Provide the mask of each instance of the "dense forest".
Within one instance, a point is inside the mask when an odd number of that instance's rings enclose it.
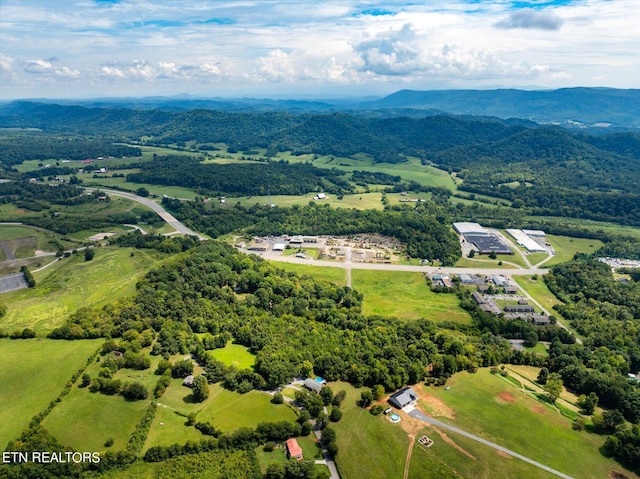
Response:
[[[127,181],[185,187],[193,189],[204,195],[249,195],[264,196],[268,194],[281,195],[302,195],[307,193],[324,191],[337,194],[353,192],[353,186],[340,177],[344,172],[334,169],[325,169],[317,168],[308,163],[289,164],[283,161],[273,161],[266,164],[247,163],[243,164],[200,164],[198,159],[181,156],[169,156],[167,157],[155,157],[153,161],[140,165],[140,172],[127,174]]]
[[[94,138],[74,135],[54,135],[38,132],[3,132],[0,136],[0,163],[9,166],[17,165],[27,160],[77,160],[94,159],[100,157],[137,157],[141,156],[140,148],[110,142],[101,137]]]

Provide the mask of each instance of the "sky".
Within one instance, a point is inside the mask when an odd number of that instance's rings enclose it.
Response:
[[[400,90],[520,88],[525,89],[549,89],[578,86],[640,88],[640,0],[506,0],[340,1],[282,0],[0,0],[0,100],[23,98],[79,98],[189,95],[211,97],[317,98],[381,96]]]

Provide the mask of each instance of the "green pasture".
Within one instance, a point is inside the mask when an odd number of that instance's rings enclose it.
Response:
[[[272,404],[270,395],[253,390],[245,394],[226,390],[219,383],[210,386],[210,396],[205,405],[196,418],[200,421],[210,421],[217,427],[224,431],[232,431],[244,427],[254,427],[261,422],[295,421],[297,415],[291,407],[285,404]]]
[[[409,439],[400,424],[393,424],[384,416],[372,416],[369,411],[358,407],[355,401],[359,400],[362,389],[357,389],[347,383],[342,382],[329,384],[335,393],[343,389],[348,393],[341,407],[344,415],[340,421],[330,426],[336,430],[339,452],[336,461],[342,477],[348,479],[369,478],[367,479],[402,478],[404,470]]]
[[[86,262],[81,252],[55,262],[52,266],[34,274],[37,283],[36,287],[3,294],[3,300],[8,306],[7,314],[0,322],[0,326],[7,331],[28,327],[33,329],[39,334],[43,334],[62,324],[67,316],[79,308],[85,306],[102,306],[125,296],[134,294],[137,279],[159,261],[158,256],[151,251],[135,250],[135,255],[131,256],[132,248],[101,247],[95,249],[95,256],[93,260]],[[51,258],[45,258],[42,263],[48,262]]]
[[[550,235],[549,233],[546,237],[547,242],[551,244],[555,250],[555,254],[552,259],[545,263],[545,266],[550,266],[571,260],[577,252],[590,254],[594,252],[604,245],[600,240],[584,238],[575,238],[564,236]]]
[[[382,271],[352,269],[352,280],[353,288],[364,294],[363,307],[364,315],[373,315],[392,316],[407,319],[413,319],[426,318],[435,321],[450,321],[462,323],[469,323],[468,313],[461,309],[456,294],[435,293],[430,291],[429,287],[422,273],[412,272]]]
[[[428,394],[443,402],[453,410],[455,421],[445,417],[437,417],[441,420],[533,459],[576,478],[606,477],[611,469],[620,467],[597,452],[599,447],[604,443],[604,437],[582,431],[574,431],[571,427],[571,421],[550,407],[539,402],[526,395],[522,390],[503,380],[497,375],[491,375],[488,369],[480,369],[476,374],[458,373],[448,381],[449,391],[442,388],[428,388]],[[448,434],[457,442],[460,438],[454,433]]]
[[[67,341],[59,341],[44,339],[14,340],[0,339],[0,413],[0,447],[3,451],[8,442],[18,437],[28,425],[32,417],[45,409],[61,392],[74,373],[85,365],[87,360],[101,344],[101,340]]]
[[[416,441],[413,447],[408,479],[460,479],[509,478],[550,479],[558,477],[552,474],[518,459],[506,455],[501,455],[494,449],[460,435],[443,430],[446,440],[432,428],[425,428],[418,433],[417,438],[424,434],[435,442],[431,447],[426,448]],[[447,440],[455,443],[450,444]]]
[[[345,269],[341,267],[315,266],[303,264],[280,262],[272,261],[273,265],[278,268],[289,272],[293,272],[299,275],[307,275],[317,280],[327,281],[342,286],[346,285],[346,273]]]
[[[149,404],[149,400],[137,401],[127,401],[120,395],[109,396],[99,393],[92,393],[86,388],[80,388],[76,385],[71,391],[43,422],[43,426],[61,443],[81,451],[106,451],[104,444],[107,439],[112,438],[114,442],[110,449],[114,450],[121,450],[125,448],[130,436]]]
[[[316,160],[312,161],[313,165],[320,168],[337,168],[349,172],[356,170],[376,172],[382,172],[393,175],[399,176],[405,180],[412,180],[425,185],[432,186],[442,186],[452,190],[455,189],[455,185],[450,175],[445,171],[421,164],[419,159],[410,157],[403,163],[394,164],[386,163],[375,163],[369,155],[362,154],[358,154],[351,158],[337,157],[329,155],[321,156]],[[306,162],[310,160],[309,155],[304,155],[297,157],[285,154],[278,154],[292,162]]]
[[[223,348],[215,349],[207,353],[228,366],[233,366],[239,369],[245,369],[252,368],[255,363],[255,355],[251,354],[248,349],[244,346],[230,342]]]
[[[59,243],[65,248],[71,249],[80,243],[67,236],[62,236],[56,233],[37,227],[25,225],[0,225],[0,241],[15,241],[18,247],[19,240],[31,238],[35,238],[35,247],[29,246],[27,250],[20,249],[14,252],[15,256],[25,257],[32,256],[35,249],[52,252],[57,250],[57,244]],[[6,207],[11,205],[2,205]]]
[[[189,441],[198,441],[206,437],[192,426],[186,426],[187,419],[186,415],[166,405],[163,397],[159,398],[155,416],[152,424],[147,439],[145,443],[144,450],[154,446],[167,446],[177,443],[183,444]],[[173,381],[165,393],[166,395],[171,388],[182,388],[184,394],[190,394],[185,387]]]
[[[166,195],[170,197],[193,200],[197,195],[194,191],[184,187],[176,186],[171,186],[157,185],[145,183],[126,182],[126,178],[119,177],[115,178],[109,177],[107,178],[83,178],[83,186],[111,188],[115,187],[134,192],[138,189],[142,187],[146,188],[150,193],[159,196]]]
[[[232,205],[239,203],[247,208],[256,204],[263,205],[270,202],[278,206],[285,207],[289,207],[295,205],[303,206],[313,202],[320,204],[329,204],[333,207],[339,207],[361,209],[382,209],[381,197],[381,193],[377,192],[372,193],[364,193],[349,195],[344,195],[342,199],[338,199],[336,195],[328,195],[327,199],[319,200],[314,200],[314,193],[309,193],[305,195],[283,195],[259,196],[227,197],[226,200],[227,204]]]
[[[123,469],[117,468],[111,469],[101,474],[90,476],[100,479],[206,479],[212,478],[245,479],[253,476],[255,464],[250,452],[241,450],[235,451],[224,450],[178,456],[163,462],[151,463],[140,460]]]

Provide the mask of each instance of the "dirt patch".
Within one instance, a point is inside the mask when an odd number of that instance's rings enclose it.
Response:
[[[503,451],[498,450],[496,451],[499,456],[506,458],[511,458],[513,457],[509,454]]]
[[[498,397],[503,401],[511,403],[515,402],[515,400],[514,396],[510,393],[506,391],[504,391],[500,393]]]
[[[424,410],[434,416],[444,417],[455,420],[456,416],[455,411],[439,399],[428,394],[424,385],[422,384],[418,384],[412,387],[419,395],[421,404]]]
[[[444,441],[452,446],[457,450],[471,459],[476,461],[476,457],[471,454],[452,440],[448,435],[437,428],[432,426],[432,428]]]
[[[539,405],[535,405],[531,407],[531,409],[534,413],[541,414],[545,412],[545,410],[544,406]]]
[[[626,475],[617,471],[609,471],[608,476],[609,479],[630,479],[629,476]]]
[[[88,240],[95,241],[99,241],[114,235],[116,233],[109,232],[105,232],[103,233],[99,233],[92,236],[88,238]]]
[[[402,428],[410,437],[414,437],[421,430],[425,427],[425,423],[422,421],[407,414],[401,413],[402,420],[400,424]]]

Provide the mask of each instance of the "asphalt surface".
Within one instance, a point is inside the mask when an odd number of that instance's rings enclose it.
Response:
[[[565,474],[515,452],[491,442],[480,437],[469,433],[463,430],[427,416],[414,408],[413,410],[407,413],[413,417],[438,427],[452,431],[505,453],[565,479],[573,479],[572,477]]]
[[[100,188],[101,191],[111,196],[117,196],[138,202],[148,207],[158,214],[162,219],[179,233],[186,235],[196,236],[201,240],[206,240],[207,238],[195,232],[183,224],[169,213],[160,205],[155,202],[151,199],[139,196],[132,193]],[[96,188],[86,188],[87,191],[91,192],[96,190]]]

